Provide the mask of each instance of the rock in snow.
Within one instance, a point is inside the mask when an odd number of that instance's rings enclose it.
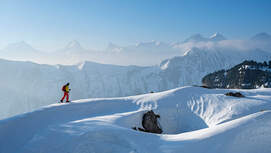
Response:
[[[239,97],[244,97],[244,95],[243,95],[239,92],[233,93],[235,92],[229,92],[224,95],[228,96]]]
[[[142,121],[142,125],[144,129],[140,128],[138,128],[138,130],[146,132],[155,133],[161,134],[163,132],[161,128],[159,126],[158,118],[160,118],[160,115],[155,114],[151,109],[150,111],[146,112],[143,116]],[[135,129],[136,131],[136,128]]]

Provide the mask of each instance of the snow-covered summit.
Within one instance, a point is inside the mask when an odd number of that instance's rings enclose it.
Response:
[[[140,42],[136,44],[136,47],[155,47],[159,46],[166,45],[165,43],[158,41],[153,40],[149,42]]]
[[[73,40],[69,42],[68,41],[67,45],[60,49],[55,51],[56,52],[53,52],[54,55],[52,56],[59,56],[60,53],[62,56],[66,56],[79,58],[80,55],[88,52],[88,50],[87,50],[81,46],[81,45],[77,40]]]
[[[218,33],[216,33],[211,36],[210,36],[209,40],[214,41],[219,41],[226,40],[226,39],[222,34],[217,32]]]
[[[69,42],[65,47],[64,49],[69,50],[71,49],[76,50],[82,50],[83,49],[81,45],[77,40],[72,40],[74,41]]]
[[[72,54],[70,53],[74,53],[77,54],[75,53],[86,51],[77,40],[72,40],[74,41],[70,41],[63,49],[61,49],[62,52],[66,52]]]
[[[185,42],[196,42],[207,41],[208,39],[204,37],[200,34],[195,34],[191,36],[184,41]]]
[[[184,43],[190,42],[194,42],[194,43],[198,42],[202,42],[215,41],[213,42],[225,40],[227,39],[220,33],[218,32],[214,34],[208,38],[204,37],[200,34],[196,34],[191,36],[184,41]]]
[[[123,49],[123,48],[117,45],[112,43],[111,41],[107,46],[106,51],[112,52],[115,53],[120,53]]]
[[[16,51],[16,52],[18,51],[23,52],[27,52],[36,51],[36,49],[35,49],[30,45],[24,41],[19,42],[10,44],[2,50],[7,51]]]
[[[20,41],[22,42],[18,42],[7,45],[4,49],[0,50],[0,58],[3,58],[13,60],[27,60],[34,59],[40,57],[43,53],[40,51],[34,48],[30,45],[24,41]]]

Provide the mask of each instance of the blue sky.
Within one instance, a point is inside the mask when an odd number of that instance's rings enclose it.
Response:
[[[110,42],[121,45],[127,45],[142,41],[148,41],[155,40],[168,42],[177,41],[181,41],[187,37],[196,33],[202,33],[205,37],[217,32],[222,32],[227,38],[238,39],[246,39],[259,32],[266,32],[271,33],[271,0],[0,0],[0,48],[4,47],[6,44],[24,40],[36,48],[51,49],[57,49],[62,47],[72,40],[78,40],[85,48],[103,49]]]

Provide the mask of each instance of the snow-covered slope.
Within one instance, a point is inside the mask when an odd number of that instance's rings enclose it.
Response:
[[[129,97],[117,98],[89,99],[73,101],[71,104],[54,104],[35,111],[8,119],[0,121],[0,153],[5,153],[9,152],[16,153],[46,153],[51,152],[64,153],[84,153],[89,152],[110,153],[108,152],[125,153],[176,153],[180,152],[189,153],[231,153],[235,152],[242,153],[254,153],[256,152],[267,153],[271,152],[270,142],[271,132],[270,128],[271,124],[271,113],[270,109],[271,103],[271,89],[239,90],[223,90],[207,89],[196,87],[183,87],[159,93],[155,93]],[[160,135],[140,132],[130,129],[135,126],[141,127],[141,120],[143,113],[151,109],[162,117],[159,120],[164,133]],[[239,98],[225,96],[224,94],[230,91],[240,91],[247,97]]]
[[[61,98],[62,94],[61,88],[66,82],[70,82],[72,91],[71,96],[72,99],[76,99],[96,97],[109,97],[124,96],[145,93],[153,90],[156,91],[160,90],[158,81],[159,77],[157,74],[160,68],[156,67],[118,66],[86,62],[79,65],[69,66],[63,66],[59,65],[57,66],[43,65],[27,62],[20,62],[0,60],[0,70],[1,74],[0,81],[1,86],[0,91],[0,102],[1,106],[0,111],[0,117],[1,119],[24,112],[27,112],[42,106],[57,102]]]
[[[57,66],[41,65],[28,62],[15,62],[0,60],[0,69],[1,73],[0,82],[2,87],[0,90],[0,102],[1,106],[0,111],[0,118],[4,118],[21,113],[30,111],[39,107],[53,103],[59,100],[62,95],[61,86],[70,81],[72,90],[71,95],[71,99],[77,99],[99,97],[110,97],[127,96],[140,94],[167,90],[186,85],[200,85],[202,77],[209,73],[213,72],[217,70],[229,68],[245,60],[251,60],[262,61],[271,59],[271,53],[266,52],[259,50],[243,51],[236,51],[214,50],[193,48],[187,52],[184,56],[175,57],[164,61],[158,66],[141,67],[137,66],[120,66],[104,64],[100,64],[91,62],[85,62],[78,65],[68,66]]]
[[[160,66],[162,70],[160,74],[161,74],[166,82],[171,82],[173,86],[170,86],[166,89],[170,89],[179,86],[198,84],[200,84],[203,77],[207,74],[222,69],[227,69],[246,60],[267,61],[271,59],[271,53],[256,49],[256,50],[239,51],[233,50],[225,50],[220,48],[214,49],[216,50],[210,49],[204,49],[194,48],[187,51],[184,56],[175,57],[161,62]]]

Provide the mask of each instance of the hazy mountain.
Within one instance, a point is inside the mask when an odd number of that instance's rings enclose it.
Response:
[[[196,34],[191,36],[186,39],[185,39],[184,43],[191,42],[202,42],[215,41],[219,41],[226,40],[226,39],[223,35],[219,33],[216,33],[212,35],[208,38],[204,37],[200,34]]]
[[[23,41],[21,42],[13,43],[8,45],[8,46],[3,49],[2,49],[0,53],[3,53],[16,56],[17,55],[21,56],[22,55],[28,55],[35,54],[39,53],[39,51],[35,49],[30,45]]]
[[[201,50],[211,50],[218,51],[222,50],[226,52],[238,51],[236,52],[254,50],[258,49],[271,52],[271,46],[270,35],[266,33],[262,33],[255,35],[252,39],[248,40],[230,40],[226,39],[221,33],[216,33],[211,36],[207,38],[199,34],[194,35],[181,42],[169,43],[158,41],[140,42],[136,44],[124,46],[116,45],[118,44],[109,43],[107,47],[103,50],[95,50],[85,49],[79,42],[75,40],[70,42],[65,46],[61,49],[54,52],[46,53],[40,52],[24,42],[9,45],[4,49],[0,51],[0,58],[10,59],[15,60],[28,60],[43,64],[66,64],[71,65],[85,61],[91,61],[101,63],[121,65],[135,65],[144,66],[159,65],[160,62],[166,59],[172,58],[176,56],[182,56],[186,52],[192,49],[197,48]]]
[[[219,33],[217,33],[213,34],[212,36],[210,36],[209,40],[212,41],[219,41],[226,40],[226,39],[223,35]]]
[[[34,48],[25,42],[23,41],[19,42],[16,43],[10,44],[6,47],[2,50],[11,51],[22,51],[27,52],[36,51]]]
[[[267,33],[263,33],[265,32],[257,34],[251,38],[251,40],[258,41],[271,41],[271,35],[270,35]]]
[[[21,42],[13,43],[8,45],[8,46],[1,50],[0,51],[0,58],[2,58],[12,60],[35,60],[44,56],[44,53],[38,50],[33,48],[32,46],[27,43],[23,41]]]
[[[75,54],[79,54],[87,52],[89,52],[88,50],[82,47],[80,43],[76,40],[72,40],[74,41],[69,42],[65,47],[57,51],[58,52],[72,55]]]
[[[109,43],[107,46],[106,51],[108,52],[115,53],[119,53],[123,51],[123,48],[119,46],[112,43]]]
[[[193,35],[186,39],[185,40],[184,42],[195,42],[208,41],[208,38],[203,37],[201,34],[197,34]]]

